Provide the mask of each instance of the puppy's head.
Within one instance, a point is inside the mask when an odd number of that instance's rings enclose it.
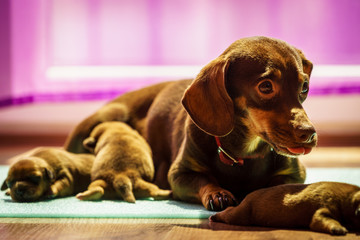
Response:
[[[351,200],[351,203],[350,216],[346,216],[346,221],[349,222],[350,227],[355,230],[359,230],[360,228],[360,191],[357,191],[353,196]]]
[[[13,164],[8,171],[8,175],[1,188],[1,190],[5,190],[8,188],[10,191],[11,198],[15,201],[22,202],[29,202],[38,200],[44,197],[48,193],[50,185],[54,177],[53,173],[43,164],[38,163],[41,159],[34,157],[29,157],[29,158],[21,160]]]
[[[263,37],[244,38],[235,42],[220,56],[204,67],[185,93],[182,101],[185,108],[196,125],[204,131],[212,135],[219,136],[227,135],[235,128],[239,126],[246,127],[247,142],[258,141],[259,137],[270,144],[280,155],[293,156],[309,153],[316,144],[317,138],[314,127],[308,118],[302,106],[308,94],[309,88],[309,81],[312,69],[312,63],[304,57],[301,51],[279,40]]]

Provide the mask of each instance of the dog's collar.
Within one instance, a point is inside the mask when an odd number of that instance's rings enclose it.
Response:
[[[244,159],[240,158],[235,158],[233,157],[225,151],[224,150],[221,146],[220,140],[219,137],[215,136],[215,139],[218,147],[218,151],[219,157],[222,162],[227,165],[234,166],[235,164],[240,166],[244,165]]]

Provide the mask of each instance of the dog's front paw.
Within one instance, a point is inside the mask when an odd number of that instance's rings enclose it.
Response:
[[[204,193],[201,198],[203,206],[207,209],[213,211],[221,211],[225,209],[230,206],[236,206],[237,204],[236,198],[228,191],[227,191],[223,189],[212,189],[214,190],[209,190]]]
[[[331,227],[330,230],[330,234],[335,235],[345,235],[349,232],[348,231],[346,228],[342,226],[335,225]]]
[[[43,196],[47,199],[52,199],[56,198],[56,196],[53,192],[51,188],[47,191],[46,191],[44,195]]]

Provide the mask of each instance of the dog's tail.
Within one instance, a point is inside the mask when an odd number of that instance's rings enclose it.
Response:
[[[84,147],[82,143],[83,143],[84,139],[88,137],[93,129],[99,124],[103,122],[112,121],[116,121],[127,122],[129,118],[129,111],[127,106],[122,103],[113,102],[106,105],[99,110],[95,113],[84,120],[74,129],[68,137],[64,145],[65,150],[75,153],[88,153],[89,151]]]
[[[139,174],[131,171],[127,171],[127,172],[119,174],[114,178],[113,186],[118,196],[125,201],[133,203],[135,202],[135,196],[138,198],[148,198],[150,197],[156,200],[162,200],[171,198],[172,192],[169,190],[165,190],[161,189],[157,186],[142,179]]]
[[[91,201],[98,200],[102,198],[105,192],[105,189],[109,187],[108,186],[107,182],[101,179],[97,179],[99,180],[96,180],[91,183],[86,191],[78,194],[75,197],[81,200],[86,200]]]
[[[118,197],[122,198],[125,201],[131,203],[135,203],[135,197],[133,193],[133,184],[130,178],[125,174],[121,173],[122,174],[119,174],[115,177],[113,182],[113,186]]]

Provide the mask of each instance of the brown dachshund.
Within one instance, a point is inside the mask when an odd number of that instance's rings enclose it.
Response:
[[[90,154],[77,154],[71,153],[59,148],[43,147],[39,147],[19,155],[12,159],[13,163],[8,171],[8,175],[1,188],[2,191],[7,189],[13,200],[20,202],[28,202],[42,200],[49,198],[62,197],[71,195],[85,190],[90,182],[90,173],[93,161],[95,157]]]
[[[346,228],[353,230],[360,230],[360,188],[354,185],[344,183],[332,182],[320,182],[308,185],[302,184],[286,184],[258,190],[251,193],[245,197],[241,204],[235,207],[230,207],[225,210],[210,217],[210,221],[217,222],[222,222],[235,225],[254,225],[271,227],[304,228],[309,228],[314,231],[329,233],[336,235],[345,235],[348,231]]]
[[[135,203],[135,198],[153,197],[155,199],[169,199],[172,191],[159,189],[155,184],[150,183],[154,177],[154,169],[151,150],[145,139],[140,134],[125,123],[111,121],[97,125],[88,138],[84,140],[84,146],[94,153],[96,156],[91,173],[92,182],[89,186],[87,191],[78,194],[76,197],[82,200],[97,200],[103,197],[108,198],[119,198],[131,203]]]
[[[171,187],[175,198],[184,201],[202,203],[208,210],[221,210],[234,205],[248,193],[260,188],[287,183],[303,183],[306,175],[305,170],[296,157],[309,153],[317,141],[316,133],[302,106],[302,102],[306,99],[309,89],[309,80],[313,64],[303,56],[302,52],[282,41],[265,37],[242,38],[235,42],[217,58],[204,67],[193,81],[188,80],[163,83],[122,95],[109,104],[123,104],[128,112],[126,122],[145,136],[152,149],[155,169],[155,183],[162,188]],[[65,146],[70,151],[84,151],[80,144],[89,134],[94,126],[100,122],[110,120],[101,116],[101,109],[78,125],[69,137]]]

